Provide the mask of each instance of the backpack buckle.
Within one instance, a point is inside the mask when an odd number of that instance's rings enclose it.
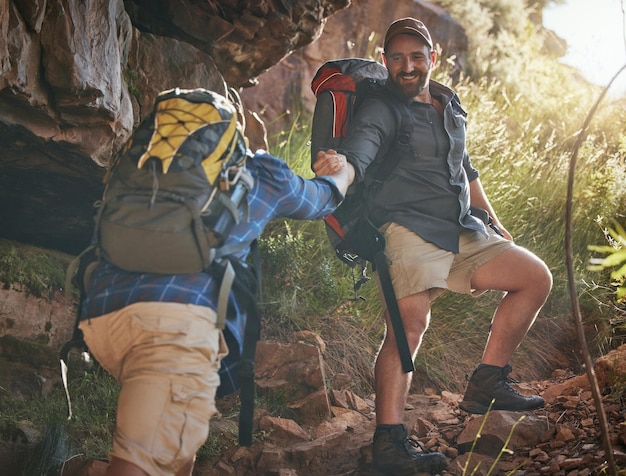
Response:
[[[245,188],[249,191],[253,185],[253,179],[245,167],[239,166],[233,166],[221,171],[219,179],[219,191],[226,192],[241,181],[244,183]]]

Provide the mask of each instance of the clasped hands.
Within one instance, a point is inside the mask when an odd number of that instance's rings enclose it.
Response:
[[[332,149],[318,151],[316,160],[313,165],[313,170],[317,176],[328,175],[333,175],[342,169],[347,166],[347,161],[345,156]]]
[[[318,151],[316,160],[312,166],[316,176],[328,176],[334,179],[340,191],[345,194],[348,187],[354,179],[355,172],[353,166],[347,161],[345,156],[332,149]]]

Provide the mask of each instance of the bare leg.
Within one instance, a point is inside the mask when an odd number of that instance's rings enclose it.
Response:
[[[539,311],[545,302],[550,292],[552,284],[552,276],[546,265],[537,257],[523,248],[516,248],[507,251],[498,256],[476,270],[472,278],[472,287],[476,289],[487,289],[498,290],[506,292],[494,314],[491,331],[483,354],[482,363],[501,367],[507,364],[518,346],[536,319]]]
[[[105,474],[105,476],[149,476],[147,473],[133,463],[117,458],[113,457],[112,456],[111,461]]]
[[[446,457],[442,453],[434,452],[422,454],[417,452],[409,442],[407,429],[403,423],[405,403],[411,380],[412,373],[403,373],[393,330],[386,312],[386,334],[382,345],[377,356],[375,368],[376,398],[376,421],[377,425],[373,440],[373,454],[374,466],[384,474],[439,474],[448,464]],[[397,300],[412,357],[416,355],[429,322],[430,314],[430,293],[426,291]]]
[[[104,476],[149,476],[148,474],[136,465],[130,462],[117,458],[113,457]],[[192,474],[195,461],[195,455],[178,471],[176,472],[175,476],[191,476]]]
[[[195,456],[192,458],[178,471],[177,472],[175,476],[192,476],[195,460]]]
[[[406,398],[410,385],[412,374],[403,372],[392,327],[389,320],[389,315],[385,312],[386,326],[386,334],[376,359],[375,367],[376,411],[377,424],[399,424],[403,422]],[[429,292],[425,291],[398,300],[399,307],[412,356],[415,358],[430,319],[430,301]]]

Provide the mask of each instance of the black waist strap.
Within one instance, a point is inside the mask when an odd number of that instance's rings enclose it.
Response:
[[[388,270],[387,259],[383,251],[376,253],[374,260],[374,264],[380,280],[382,290],[389,314],[403,370],[406,373],[413,372],[415,369],[402,320],[395,293]]]

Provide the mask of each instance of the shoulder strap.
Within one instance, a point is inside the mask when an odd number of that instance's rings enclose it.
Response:
[[[243,303],[247,312],[247,320],[245,326],[243,348],[238,371],[240,382],[240,399],[241,403],[239,421],[239,445],[251,447],[252,443],[255,391],[254,377],[255,373],[255,356],[257,343],[260,338],[261,326],[261,319],[258,307],[258,300],[261,292],[260,257],[257,239],[251,243],[251,251],[255,273],[253,277],[248,271],[248,281],[239,281],[234,287],[238,297]]]
[[[215,255],[213,260],[218,261],[223,257],[223,267],[220,278],[221,280],[218,296],[217,311],[217,317],[216,326],[220,329],[224,328],[228,306],[228,299],[236,276],[236,272],[233,266],[234,259],[228,259],[228,256],[234,253],[250,247],[254,250],[256,240],[249,242],[245,242],[232,244],[228,244],[214,250]]]
[[[378,95],[384,95],[385,101],[394,115],[396,120],[396,131],[393,146],[385,158],[377,168],[374,183],[380,184],[387,180],[403,156],[412,152],[412,148],[410,144],[410,136],[412,129],[410,114],[407,105],[387,91],[383,92],[384,88],[379,88]]]
[[[217,311],[219,321],[225,322],[228,306],[228,299],[231,289],[239,306],[246,312],[246,320],[244,334],[243,349],[238,363],[237,374],[239,382],[240,402],[239,431],[239,446],[252,446],[252,440],[255,393],[255,385],[254,381],[256,345],[260,337],[261,327],[261,321],[258,306],[261,283],[261,272],[260,253],[258,247],[258,242],[255,238],[251,243],[237,244],[230,247],[223,247],[217,250],[223,255],[209,270],[213,275],[222,280],[219,293]],[[229,254],[249,246],[251,251],[252,266],[248,267],[239,259]]]

